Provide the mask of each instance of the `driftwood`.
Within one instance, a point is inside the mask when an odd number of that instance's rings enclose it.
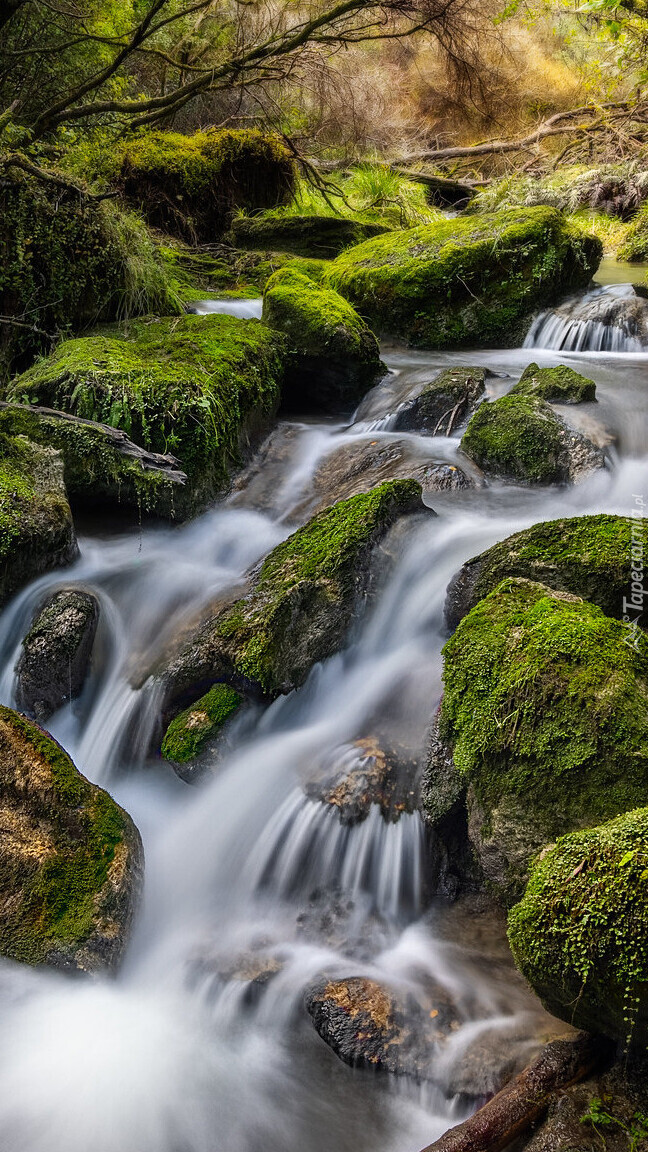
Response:
[[[448,1131],[437,1141],[425,1148],[422,1152],[501,1152],[543,1115],[555,1093],[581,1080],[609,1054],[608,1042],[584,1032],[579,1032],[573,1038],[567,1037],[549,1043],[529,1066],[509,1083],[470,1118]]]
[[[161,472],[171,481],[183,485],[187,478],[185,473],[181,471],[178,459],[168,454],[160,454],[148,451],[133,443],[122,430],[97,422],[80,418],[70,414],[44,407],[10,403],[0,401],[0,411],[17,409],[33,413],[44,419],[71,423],[78,426],[84,426],[103,436],[118,453],[139,462],[143,470]]]

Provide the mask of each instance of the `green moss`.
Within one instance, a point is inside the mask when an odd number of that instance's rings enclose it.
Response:
[[[644,205],[637,213],[629,226],[622,244],[617,249],[617,259],[621,261],[634,262],[640,262],[648,260],[648,205]]]
[[[291,252],[306,257],[332,258],[347,248],[389,231],[385,225],[370,223],[342,216],[288,215],[279,216],[273,214],[256,217],[241,216],[234,220],[231,233],[233,242],[237,247]]]
[[[630,590],[633,530],[640,548],[645,536],[645,528],[641,521],[614,515],[594,515],[542,522],[509,537],[467,562],[449,590],[451,614],[456,603],[462,616],[506,577],[521,577],[540,582],[556,590],[573,593],[595,604],[610,616],[621,617],[624,613],[624,597],[630,599]],[[458,622],[453,613],[451,624]]]
[[[608,1035],[621,1042],[645,1046],[648,1041],[648,807],[629,812],[606,824],[566,835],[535,865],[523,899],[509,914],[509,938],[517,965],[551,1012],[581,1028]]]
[[[10,709],[0,708],[0,744],[2,751],[0,790],[5,808],[5,840],[0,853],[0,887],[7,911],[0,929],[0,954],[33,964],[46,962],[53,954],[72,964],[74,952],[96,937],[98,922],[115,914],[118,895],[112,891],[108,875],[118,849],[133,844],[134,829],[127,816],[106,793],[80,775],[63,749],[39,727]],[[25,839],[25,827],[29,827],[32,840]]]
[[[445,646],[444,694],[441,712],[441,734],[452,748],[456,767],[469,779],[486,814],[496,808],[503,797],[518,797],[545,838],[545,842],[573,827],[610,817],[640,804],[648,793],[648,643],[643,636],[631,645],[626,627],[591,604],[524,580],[506,580],[472,609]]]
[[[561,293],[587,285],[601,258],[601,242],[579,229],[553,208],[538,207],[460,218],[382,236],[345,251],[332,264],[327,277],[329,283],[354,304],[375,328],[428,348],[442,348],[468,344],[501,345],[505,339],[519,338],[532,311],[555,300]]]
[[[535,396],[549,403],[574,403],[591,402],[596,399],[596,387],[594,381],[581,375],[565,365],[541,368],[533,362],[526,368],[519,381],[510,392],[514,395],[523,394]]]
[[[161,752],[165,759],[178,763],[185,763],[195,758],[211,738],[215,736],[229,718],[240,706],[243,701],[242,695],[227,684],[217,684],[206,694],[175,718],[168,727],[162,742]]]
[[[155,245],[141,221],[132,213],[125,212],[112,202],[97,202],[73,192],[57,191],[53,196],[52,187],[23,176],[4,180],[0,195],[0,314],[15,317],[19,324],[5,329],[0,376],[38,351],[47,349],[58,334],[83,330],[100,319],[106,320],[156,310],[167,313],[179,310]],[[32,327],[34,301],[38,301],[38,324]]]
[[[212,243],[226,231],[237,209],[253,211],[284,203],[292,196],[295,182],[294,162],[284,142],[279,138],[254,129],[236,130],[207,129],[188,136],[173,132],[148,132],[128,142],[123,148],[121,170],[118,179],[123,194],[143,211],[151,224],[190,242]]]
[[[120,428],[145,449],[178,456],[188,477],[188,496],[196,506],[209,500],[227,484],[232,468],[240,463],[247,441],[266,428],[278,406],[284,359],[284,339],[256,321],[244,321],[228,316],[185,316],[170,320],[145,320],[110,330],[110,334],[91,336],[62,343],[48,360],[40,362],[13,382],[8,399],[40,404]]]
[[[461,442],[461,449],[484,470],[524,482],[547,484],[566,482],[569,477],[569,467],[565,450],[564,427],[547,403],[532,394],[524,392],[510,393],[493,402],[482,404],[473,415]]]

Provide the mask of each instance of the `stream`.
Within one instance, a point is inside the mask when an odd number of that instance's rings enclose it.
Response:
[[[426,836],[418,813],[387,824],[375,805],[366,821],[350,827],[302,787],[312,766],[353,753],[353,742],[375,730],[420,752],[441,694],[444,596],[449,579],[468,557],[536,521],[602,511],[628,515],[648,486],[647,346],[637,329],[636,314],[648,303],[615,284],[536,320],[524,349],[440,353],[384,347],[390,375],[366,397],[351,421],[284,420],[224,501],[185,526],[120,529],[80,523],[80,557],[73,567],[43,576],[21,592],[0,616],[0,701],[14,705],[14,669],[21,643],[39,603],[57,587],[81,586],[94,590],[102,607],[92,671],[82,697],[54,716],[48,726],[86,776],[109,790],[136,820],[147,853],[144,897],[124,965],[116,979],[77,980],[0,961],[0,1152],[417,1152],[476,1108],[480,1090],[466,1091],[471,1052],[514,1053],[522,1066],[553,1026],[513,970],[500,924],[469,903],[430,902],[426,895]],[[474,487],[425,494],[437,516],[415,516],[392,532],[380,554],[379,595],[356,623],[347,649],[313,670],[303,689],[235,721],[226,753],[200,783],[189,787],[147,754],[158,702],[146,676],[175,635],[221,592],[239,586],[247,570],[321,506],[338,498],[330,462],[336,453],[366,444],[397,447],[405,463],[457,466],[472,475]],[[576,487],[535,489],[484,481],[459,456],[460,430],[448,439],[392,430],[394,413],[435,371],[457,363],[488,367],[488,396],[506,393],[533,358],[543,365],[565,363],[596,381],[598,402],[558,410],[608,449],[608,466]],[[305,990],[323,973],[332,978],[365,975],[416,998],[429,980],[444,988],[455,1006],[456,1026],[437,1052],[425,1083],[346,1067],[319,1038],[304,1008]],[[257,302],[241,301],[198,308],[258,315]],[[630,299],[634,327],[622,336],[617,301]]]

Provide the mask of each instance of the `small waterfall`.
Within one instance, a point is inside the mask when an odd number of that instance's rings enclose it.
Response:
[[[196,301],[189,310],[197,315],[209,315],[218,314],[234,316],[243,319],[260,319],[262,312],[262,298],[254,299],[229,299]]]
[[[574,352],[641,352],[648,348],[648,299],[638,294],[633,284],[615,284],[596,289],[582,297],[570,299],[555,309],[549,310],[536,317],[524,342],[524,348],[553,349]]]

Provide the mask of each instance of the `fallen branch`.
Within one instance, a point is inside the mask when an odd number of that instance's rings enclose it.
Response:
[[[63,176],[32,163],[22,156],[13,154],[0,158],[0,169],[19,169],[43,182],[51,184],[70,192],[74,192],[87,199],[99,201],[116,197],[118,193],[114,191],[99,193],[93,193],[81,187]]]
[[[549,1043],[529,1066],[509,1083],[470,1118],[448,1131],[438,1140],[426,1148],[422,1152],[500,1152],[515,1140],[543,1115],[556,1092],[581,1080],[610,1054],[609,1042],[580,1031],[573,1038],[567,1037]]]

